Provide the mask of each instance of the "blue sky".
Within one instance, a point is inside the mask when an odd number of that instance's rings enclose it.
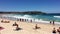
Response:
[[[0,0],[0,11],[40,11],[48,13],[60,13],[60,0]]]

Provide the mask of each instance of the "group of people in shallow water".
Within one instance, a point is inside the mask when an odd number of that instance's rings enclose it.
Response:
[[[55,25],[55,21],[53,20],[54,21],[50,21],[50,25],[51,24]]]
[[[56,31],[56,28],[53,28],[52,33],[55,34],[58,32],[60,34],[60,26]]]

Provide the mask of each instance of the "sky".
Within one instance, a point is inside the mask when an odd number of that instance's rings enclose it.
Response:
[[[48,13],[60,13],[60,0],[0,0],[0,12],[3,11],[3,12],[7,12],[12,11],[10,12],[15,11],[40,11]]]

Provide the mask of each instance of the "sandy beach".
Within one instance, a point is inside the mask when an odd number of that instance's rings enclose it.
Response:
[[[0,26],[4,27],[4,29],[0,31],[1,34],[52,34],[52,30],[55,26],[56,30],[60,25],[58,25],[46,24],[41,23],[39,24],[37,23],[39,25],[37,26],[41,28],[36,30],[34,28],[36,23],[23,22],[18,21],[14,21],[5,19],[1,19],[0,17]],[[16,31],[15,30],[16,27],[14,26],[12,26],[14,22],[18,22],[17,23],[21,29],[22,30]],[[1,23],[1,20],[6,20],[11,22],[9,23]],[[57,34],[58,34],[58,33],[57,32]]]

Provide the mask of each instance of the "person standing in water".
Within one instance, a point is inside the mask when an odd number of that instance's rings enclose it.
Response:
[[[32,24],[32,19],[30,21]]]
[[[53,21],[53,25],[55,25],[54,19]]]
[[[51,20],[50,23],[51,25]]]

